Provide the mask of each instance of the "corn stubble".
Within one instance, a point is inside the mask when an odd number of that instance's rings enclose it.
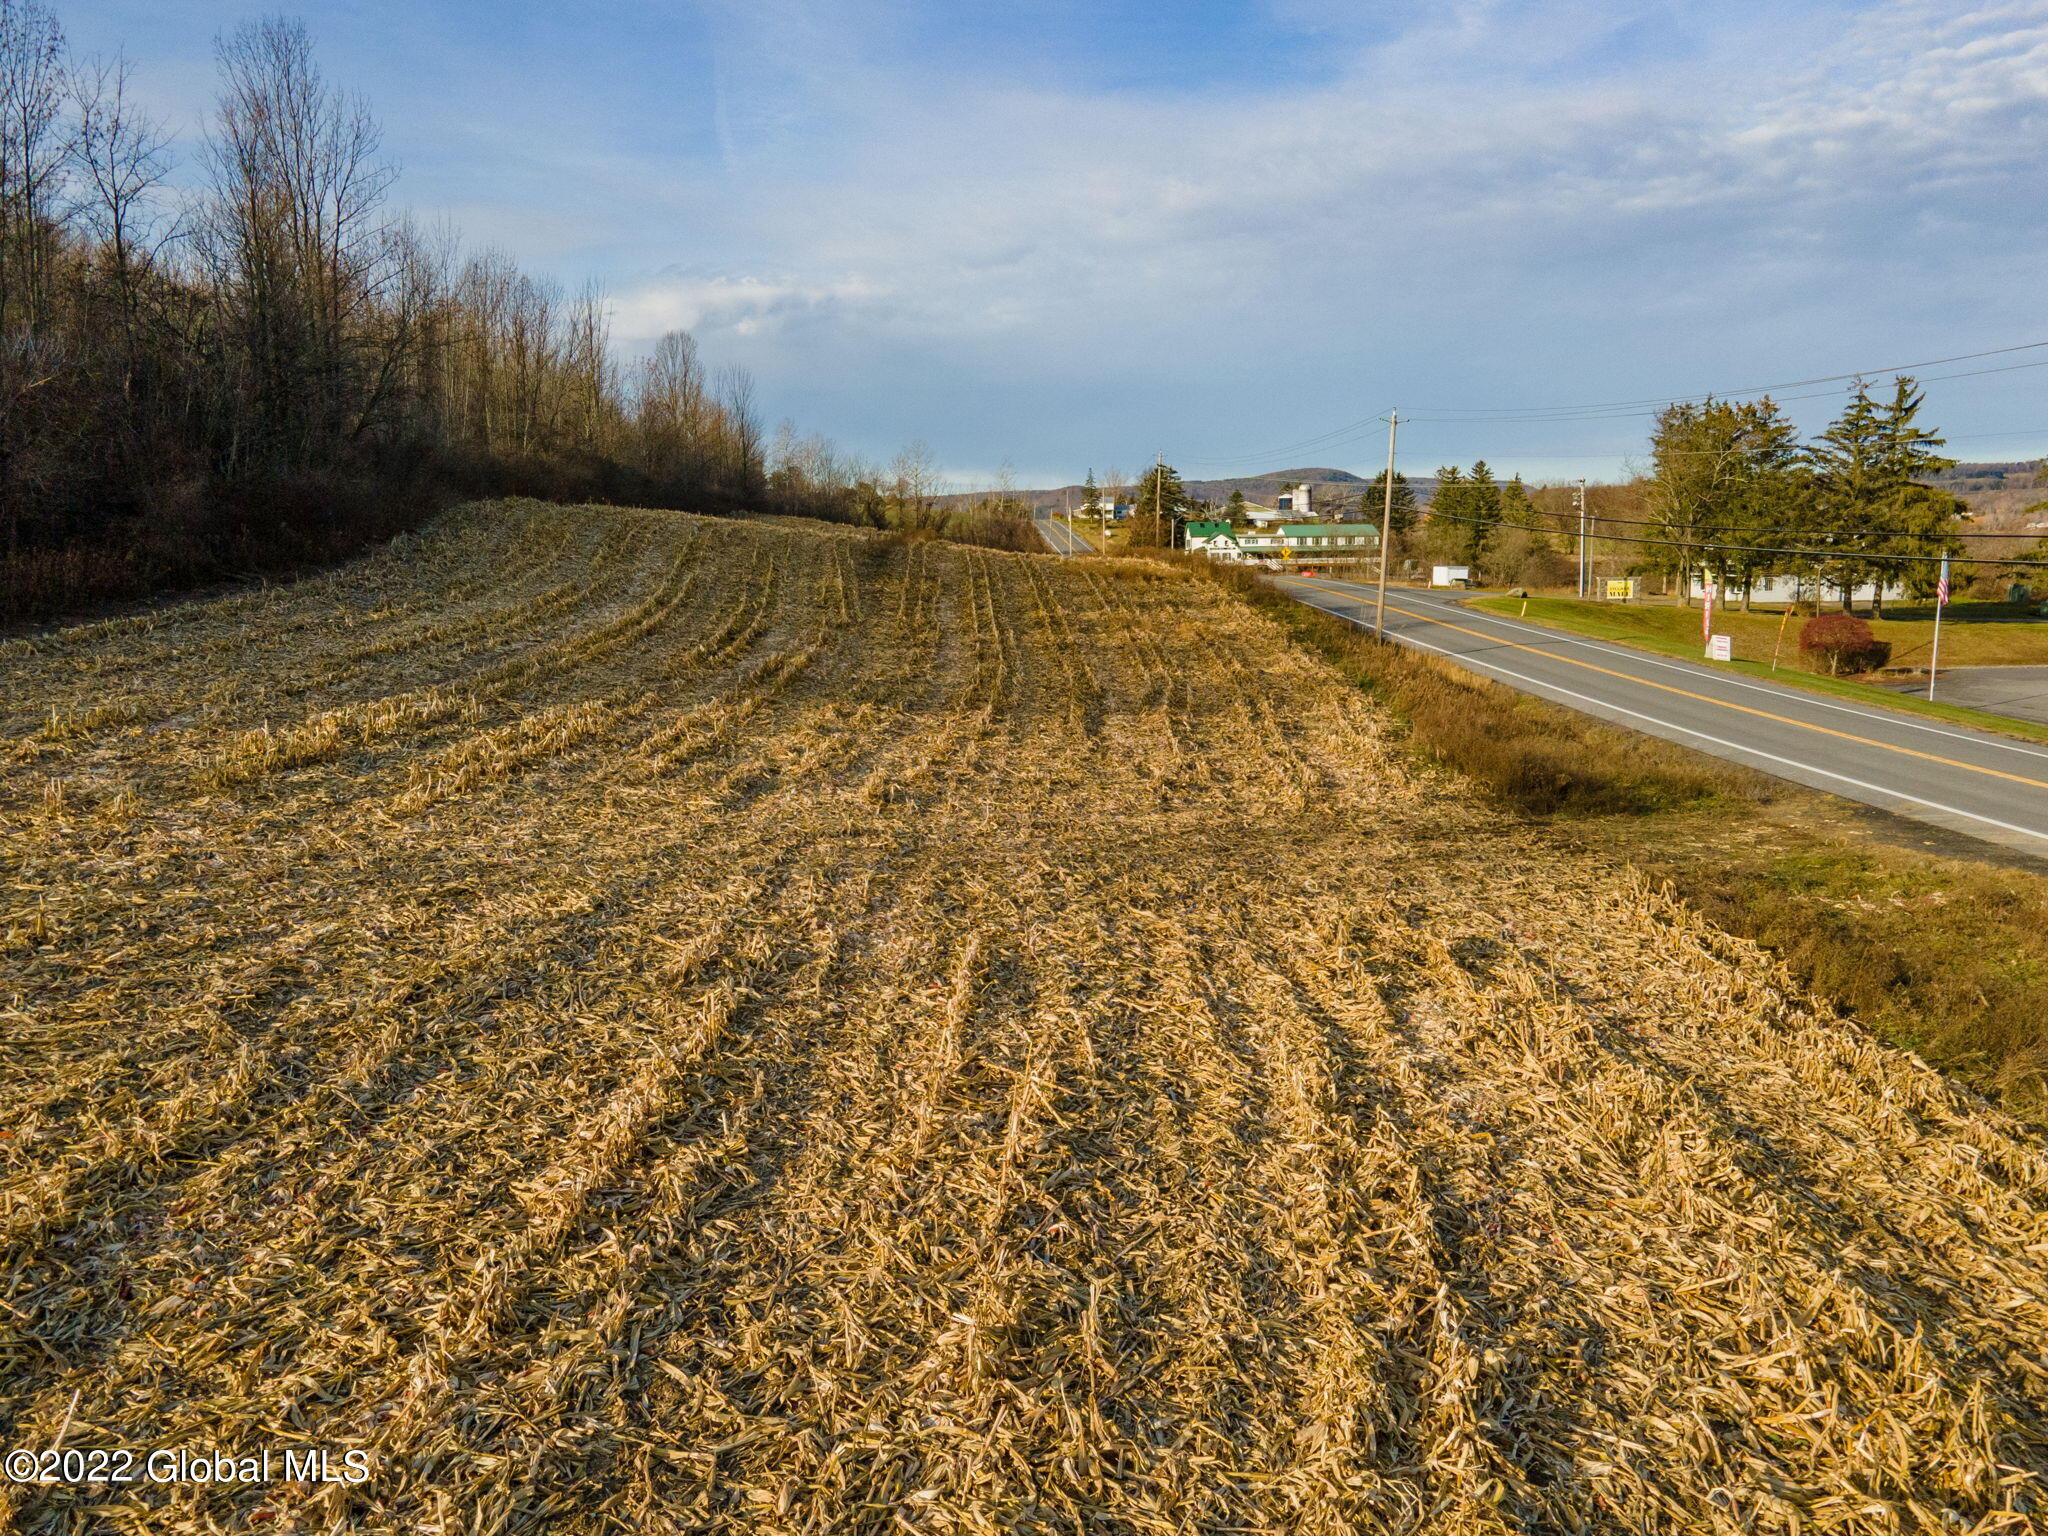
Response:
[[[323,580],[6,646],[4,1004],[1,1387],[13,1445],[367,1448],[363,1485],[5,1490],[24,1531],[2020,1532],[2048,1522],[2048,1163],[2007,1121],[1813,1004],[1763,957],[1637,881],[1488,822],[1459,784],[1405,767],[1374,709],[1227,592],[1147,562],[1063,562],[815,526],[497,503]]]

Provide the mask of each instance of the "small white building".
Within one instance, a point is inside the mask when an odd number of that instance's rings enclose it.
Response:
[[[1800,599],[1839,599],[1840,587],[1830,584],[1822,591],[1817,591],[1815,582],[1809,577],[1796,581],[1792,576],[1772,576],[1756,580],[1751,587],[1751,600],[1758,603],[1781,604]],[[1744,591],[1739,583],[1727,582],[1720,585],[1716,601],[1724,605],[1740,603]],[[1867,603],[1876,600],[1875,583],[1864,583],[1856,588],[1852,597],[1853,603]],[[1884,584],[1882,596],[1884,601],[1899,601],[1906,597],[1904,586],[1894,580]],[[1694,575],[1690,591],[1696,600],[1704,597],[1705,577]]]

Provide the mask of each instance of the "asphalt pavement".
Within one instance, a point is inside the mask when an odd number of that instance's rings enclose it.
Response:
[[[1093,544],[1076,530],[1071,529],[1065,521],[1055,516],[1040,513],[1035,516],[1034,521],[1040,535],[1055,554],[1088,554],[1096,552]]]
[[[1703,661],[1695,664],[1472,609],[1453,594],[1390,587],[1386,607],[1388,636],[1531,694],[1790,780],[2039,856],[2048,853],[2048,746],[1761,681]],[[1277,585],[1302,602],[1369,627],[1373,613],[1372,585],[1314,577],[1274,577]]]
[[[1937,682],[1936,697],[1943,702],[2048,725],[2048,665],[1974,665],[1942,669]],[[1889,691],[1925,695],[1925,678],[1910,681],[1878,684]]]

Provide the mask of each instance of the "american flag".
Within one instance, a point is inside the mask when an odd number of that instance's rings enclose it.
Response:
[[[1937,590],[1937,606],[1945,606],[1949,603],[1950,597],[1949,568],[1945,558],[1941,567]]]

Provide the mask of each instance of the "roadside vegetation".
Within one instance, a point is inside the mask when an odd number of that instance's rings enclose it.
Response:
[[[217,42],[218,98],[194,174],[176,174],[171,137],[124,66],[73,59],[57,17],[37,0],[0,0],[0,542],[0,627],[168,591],[318,565],[362,551],[461,498],[497,494],[725,512],[775,510],[1027,549],[1030,525],[999,504],[934,513],[922,449],[884,468],[849,459],[788,427],[766,434],[745,373],[705,362],[687,333],[673,331],[626,367],[614,360],[601,292],[566,292],[489,250],[466,252],[391,205],[395,176],[366,105],[323,77],[304,27],[275,17],[234,27]]]
[[[2048,544],[2020,519],[2047,506],[2012,507],[1974,524],[1963,493],[1983,486],[1940,452],[1944,439],[1921,419],[1924,394],[1913,377],[1899,376],[1882,392],[1859,382],[1837,420],[1806,442],[1773,400],[1680,402],[1660,410],[1650,436],[1648,469],[1621,483],[1525,487],[1518,478],[1502,479],[1486,462],[1442,468],[1419,533],[1397,545],[1396,558],[1470,567],[1478,584],[1539,590],[1576,587],[1584,532],[1585,575],[1594,582],[1623,577],[1686,608],[1700,603],[1694,586],[1716,585],[1725,614],[1775,584],[1818,606],[1865,607],[1880,622],[1891,607],[1918,607],[1925,618],[1946,566],[1951,595],[1986,603],[2008,600],[2032,608],[2048,568]]]
[[[1688,659],[1698,659],[1703,649],[1700,611],[1664,604],[1589,601],[1532,594],[1528,598],[1476,597],[1472,605],[1510,617],[1519,616],[1526,600],[1528,618],[1592,636],[1631,643]],[[1941,658],[1943,665],[2048,665],[2048,622],[2039,621],[2030,604],[1955,603],[1942,616]],[[1777,649],[1781,671],[1803,668],[1798,642],[1805,615],[1722,607],[1714,613],[1714,631],[1730,636],[1735,659],[1768,665]],[[1931,656],[1933,626],[1931,608],[1908,604],[1885,617],[1865,620],[1876,639],[1891,646],[1887,666],[1925,668]]]
[[[1870,682],[1810,670],[1797,645],[1803,618],[1737,611],[1715,615],[1715,631],[1731,635],[1734,659],[1714,666],[1758,678],[1873,705],[2038,740],[2048,740],[2048,726],[1875,686]],[[1702,658],[1700,612],[1662,605],[1587,602],[1569,597],[1475,597],[1470,605],[1494,613],[1693,661]],[[2011,605],[1959,605],[1943,623],[1942,664],[1969,665],[2048,665],[2048,623],[2021,622]],[[1925,665],[1931,643],[1931,620],[1868,620],[1873,635],[1894,647],[1889,659],[1892,665]],[[1772,650],[1778,649],[1778,666],[1771,666]]]
[[[1466,773],[1512,813],[1551,819],[1561,837],[1643,871],[1733,933],[1762,944],[1806,984],[1889,1039],[2034,1120],[2048,1122],[2048,873],[1895,847],[1809,791],[1511,690],[1414,651],[1380,643],[1352,624],[1293,601],[1248,571],[1182,555],[1175,560],[1238,593],[1406,722],[1412,751]],[[1601,610],[1635,618],[1658,609]],[[1520,601],[1496,600],[1488,606],[1517,612]]]
[[[1562,828],[1661,827],[1743,791],[1608,759],[1624,814],[1521,817],[1414,756],[1391,715],[1229,591],[1147,558],[1052,560],[858,528],[521,503],[474,506],[316,580],[0,644],[0,1010],[12,1023],[0,1070],[0,1414],[10,1444],[365,1451],[363,1484],[0,1485],[11,1531],[919,1532],[1624,1533],[2024,1530],[2047,1518],[2048,1415],[2038,1373],[2048,1164],[2020,1126],[1814,1002],[1772,958]]]

